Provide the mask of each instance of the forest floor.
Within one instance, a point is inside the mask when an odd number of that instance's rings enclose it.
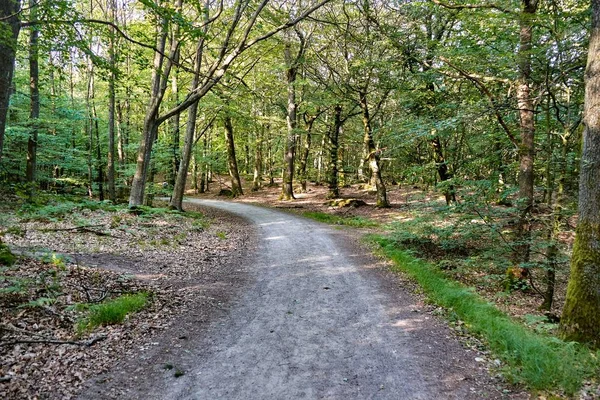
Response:
[[[246,274],[238,267],[250,254],[254,238],[253,229],[244,219],[212,209],[205,209],[189,218],[176,213],[148,211],[140,215],[131,214],[124,208],[96,209],[92,202],[80,204],[52,203],[29,212],[18,209],[19,201],[16,197],[6,196],[0,207],[2,238],[19,257],[13,266],[0,268],[0,399],[70,399],[81,391],[84,382],[114,368],[119,360],[136,358],[138,354],[159,345],[158,336],[174,324],[188,324],[188,336],[219,314],[238,288],[244,285]],[[112,324],[81,330],[81,324],[90,309],[101,302],[127,294],[141,294],[147,296],[147,304],[140,312],[128,314],[122,324]],[[182,334],[159,342],[176,350],[187,338]],[[177,365],[164,372],[177,376]]]
[[[14,267],[0,269],[0,398],[71,398],[85,388],[86,398],[118,398],[122,395],[114,373],[129,375],[129,385],[152,385],[151,379],[169,377],[174,383],[187,373],[178,363],[190,350],[191,337],[204,335],[209,326],[222,318],[253,279],[244,266],[257,247],[256,229],[245,219],[211,208],[187,205],[186,210],[200,210],[206,217],[183,217],[179,214],[162,212],[133,215],[123,210],[76,208],[73,212],[45,207],[43,212],[17,213],[16,198],[1,203],[2,240],[23,255]],[[341,189],[342,197],[360,199],[367,203],[363,207],[333,207],[326,203],[326,187],[310,185],[308,193],[298,195],[294,202],[279,201],[280,187],[265,187],[257,192],[247,192],[235,202],[249,203],[316,217],[322,214],[338,217],[337,223],[362,227],[359,231],[343,229],[348,241],[355,243],[363,233],[382,233],[392,224],[410,221],[424,214],[436,214],[443,219],[448,217],[435,211],[444,205],[443,196],[412,187],[389,187],[390,209],[374,208],[374,196],[356,186]],[[544,320],[542,312],[538,311],[539,295],[518,291],[506,296],[498,286],[498,281],[489,282],[483,270],[450,267],[447,272],[452,277],[477,288],[478,292],[507,312],[535,328],[551,331],[556,326]],[[78,304],[94,304],[105,298],[117,297],[124,293],[148,293],[149,304],[140,312],[130,314],[121,325],[109,325],[83,331],[77,330],[77,323],[86,313],[74,306]],[[459,324],[451,324],[452,337],[459,337],[480,366],[473,366],[474,386],[486,385],[485,371],[491,371],[497,381],[487,383],[495,388],[495,397],[528,398],[527,393],[505,386],[495,371],[494,360],[477,340],[469,336]],[[436,309],[423,304],[413,283],[400,277],[402,290],[417,293],[414,307],[435,320]],[[554,312],[559,313],[565,288],[566,274],[559,274]],[[224,199],[218,192],[228,185],[216,182],[209,192],[199,197]],[[173,354],[161,364],[154,361],[150,375],[144,363],[156,360],[152,354]],[[586,388],[581,398],[594,398],[595,388]],[[433,261],[448,262],[447,254],[434,255]]]

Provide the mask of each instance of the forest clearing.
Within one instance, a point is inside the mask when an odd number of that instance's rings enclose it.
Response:
[[[461,398],[600,398],[600,12],[600,0],[401,1],[145,0],[3,0],[0,9],[0,397],[15,398]]]

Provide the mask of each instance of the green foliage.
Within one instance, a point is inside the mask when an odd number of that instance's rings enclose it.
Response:
[[[125,318],[128,314],[142,310],[146,305],[149,297],[147,293],[132,294],[124,295],[100,304],[91,305],[88,309],[88,316],[79,321],[77,328],[78,332],[82,332],[88,330],[92,330],[99,326],[109,325],[122,323]]]
[[[124,209],[124,206],[113,205],[110,201],[102,201],[102,202],[79,198],[72,196],[53,196],[50,195],[42,197],[38,203],[25,202],[17,213],[23,221],[36,221],[45,222],[58,221],[62,220],[65,216],[70,215],[76,211],[87,210],[93,211],[98,210],[113,212]]]
[[[374,221],[361,217],[342,217],[321,212],[303,212],[302,215],[320,222],[337,225],[342,225],[360,228],[367,227],[376,227],[380,225],[380,224]]]
[[[370,238],[379,245],[384,254],[395,262],[395,269],[407,273],[420,284],[432,302],[449,310],[462,320],[471,332],[483,338],[495,354],[505,362],[504,374],[515,383],[523,383],[534,389],[561,389],[570,394],[574,394],[580,387],[584,379],[596,376],[600,371],[599,354],[593,354],[587,347],[571,342],[564,342],[556,338],[537,334],[516,322],[480,297],[472,290],[447,279],[432,265],[416,258],[404,251],[397,248],[394,240],[379,236]]]
[[[0,240],[0,265],[9,266],[13,265],[16,261],[16,256],[11,252],[9,247]]]

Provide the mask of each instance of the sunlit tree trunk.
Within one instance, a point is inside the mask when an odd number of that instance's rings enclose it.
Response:
[[[592,25],[585,79],[585,92],[583,148],[579,186],[579,217],[571,262],[571,273],[568,286],[566,300],[561,320],[561,331],[564,339],[585,342],[596,348],[600,348],[600,183],[600,0],[592,0]]]
[[[389,207],[389,203],[387,199],[387,191],[381,175],[380,160],[380,152],[376,147],[373,139],[373,135],[368,105],[366,92],[360,92],[360,104],[362,112],[364,133],[364,145],[368,152],[366,159],[371,172],[371,181],[374,185],[376,189],[376,207]]]

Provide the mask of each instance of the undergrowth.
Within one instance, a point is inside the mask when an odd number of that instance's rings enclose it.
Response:
[[[367,218],[359,217],[342,217],[321,212],[316,212],[308,211],[301,214],[304,216],[320,222],[331,224],[348,226],[355,227],[376,227],[380,224]]]
[[[116,213],[121,212],[128,212],[136,215],[141,219],[151,219],[166,215],[193,219],[195,222],[195,227],[200,230],[205,228],[209,225],[204,214],[192,211],[182,212],[161,207],[138,206],[133,208],[128,208],[127,204],[114,204],[109,201],[98,201],[90,199],[73,196],[49,195],[42,195],[35,201],[23,201],[16,213],[22,222],[34,221],[41,222],[53,222],[60,221],[74,214],[84,210],[95,211],[99,210]]]
[[[471,332],[483,338],[493,352],[505,362],[504,375],[514,383],[520,383],[537,390],[562,390],[571,396],[581,387],[584,380],[600,373],[600,351],[595,354],[585,346],[572,342],[565,342],[554,337],[537,334],[515,321],[482,298],[472,290],[448,279],[430,263],[418,259],[398,248],[394,240],[379,235],[369,238],[380,246],[384,254],[395,262],[394,269],[407,273],[417,281],[432,302],[449,310],[450,314],[463,321]]]
[[[99,326],[112,325],[122,323],[126,316],[131,313],[139,311],[146,306],[148,299],[148,293],[131,294],[124,295],[102,303],[89,306],[85,305],[79,305],[79,309],[88,309],[88,315],[79,321],[77,328],[78,333],[94,329]]]

